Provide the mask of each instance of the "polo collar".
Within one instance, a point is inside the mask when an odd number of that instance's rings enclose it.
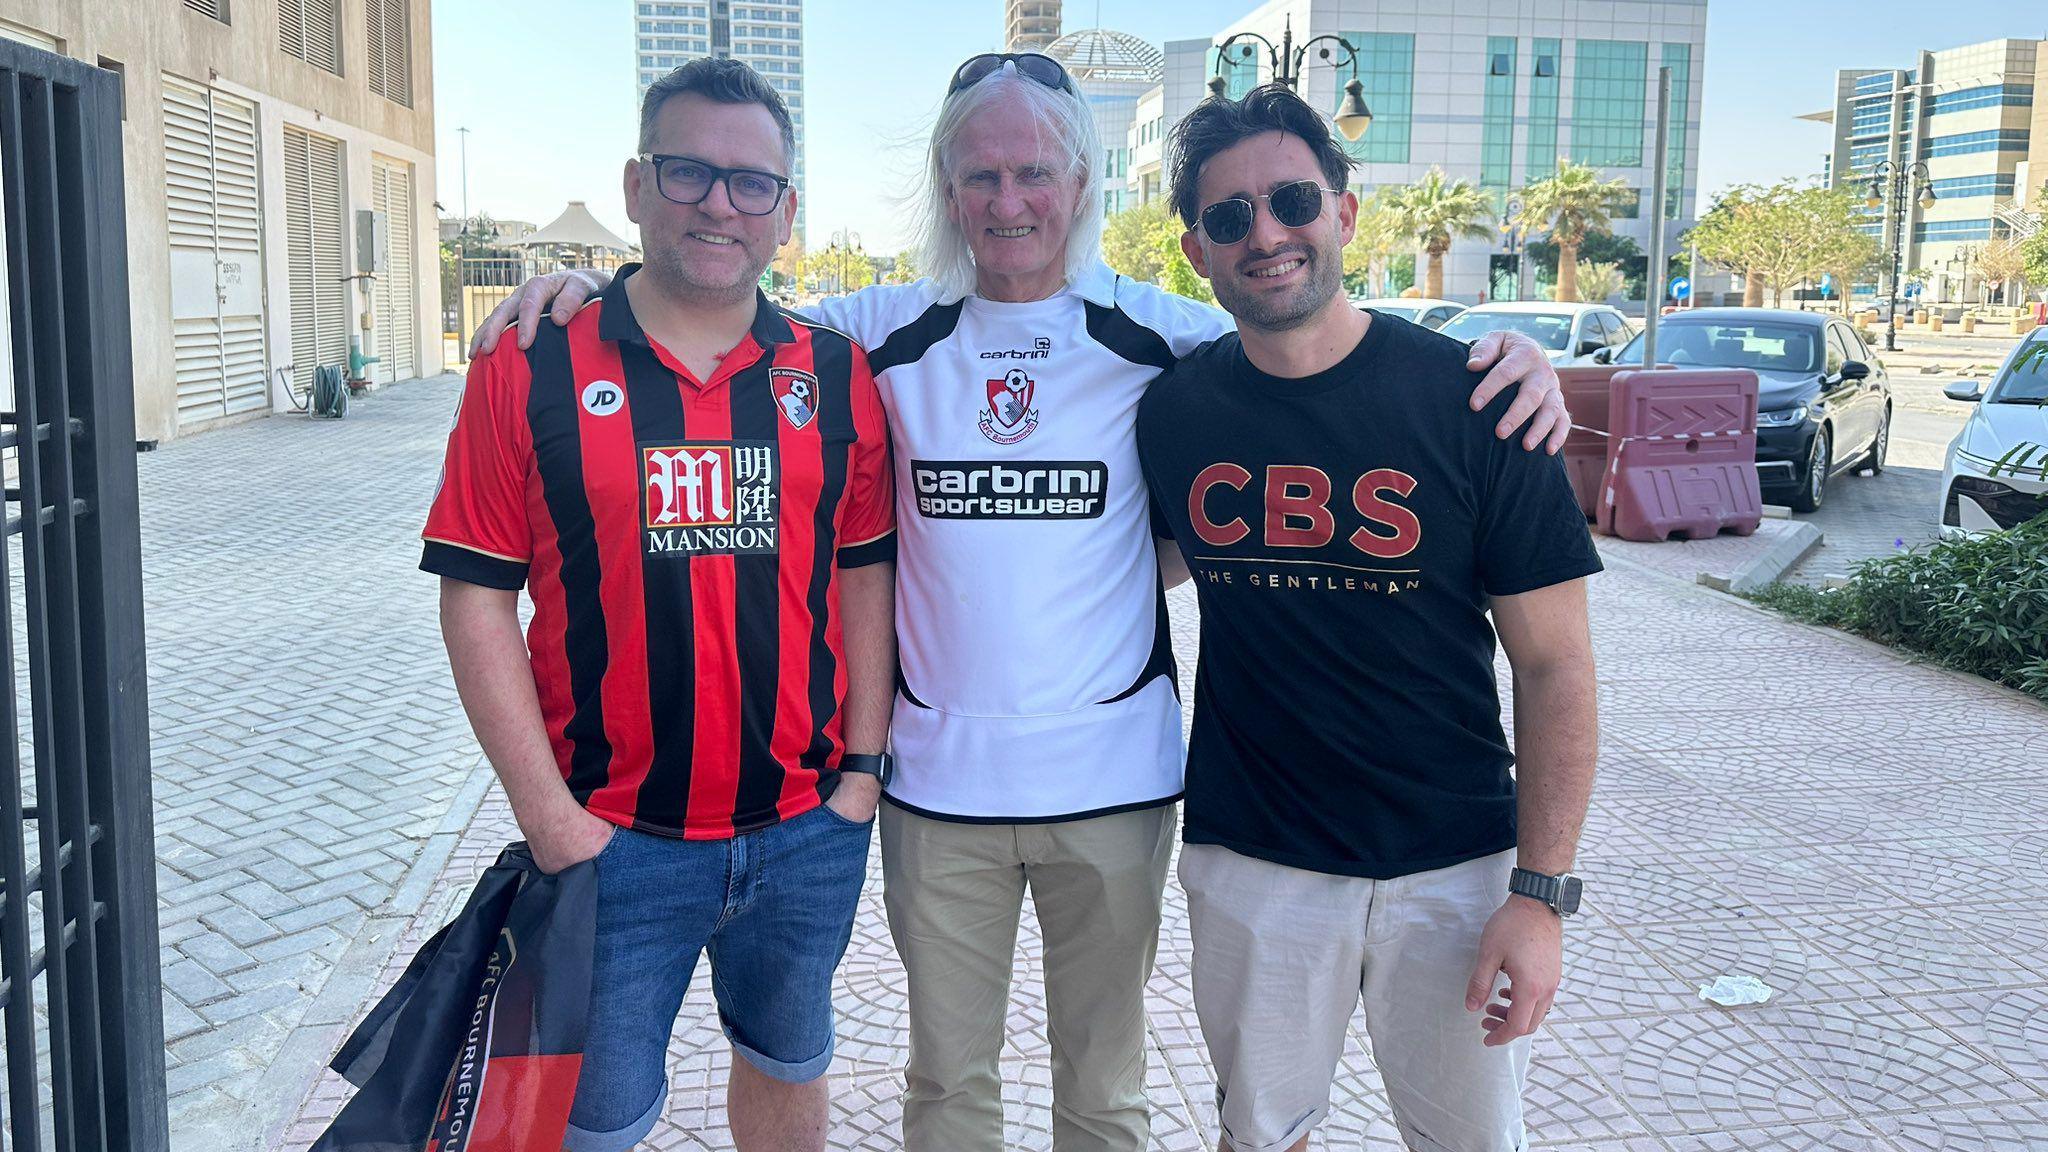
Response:
[[[627,279],[641,269],[641,263],[631,262],[622,266],[600,296],[603,306],[599,318],[599,338],[605,341],[647,344],[648,340],[632,309],[626,286]],[[779,307],[757,288],[756,311],[749,331],[756,344],[764,349],[776,344],[794,342],[795,336],[793,330]]]

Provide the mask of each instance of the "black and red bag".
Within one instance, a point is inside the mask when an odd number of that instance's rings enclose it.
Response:
[[[460,914],[424,944],[396,983],[339,1050],[330,1066],[359,1090],[312,1147],[312,1152],[557,1152],[562,1143],[580,1072],[589,1004],[595,931],[596,865],[588,861],[551,876],[539,871],[524,843],[514,843],[483,874]]]

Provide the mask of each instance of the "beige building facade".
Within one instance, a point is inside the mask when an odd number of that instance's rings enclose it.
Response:
[[[352,352],[373,358],[360,375],[383,384],[442,371],[429,0],[0,0],[0,33],[115,72],[122,76],[124,175],[138,440],[157,441],[294,407],[305,396],[317,365],[349,367]]]

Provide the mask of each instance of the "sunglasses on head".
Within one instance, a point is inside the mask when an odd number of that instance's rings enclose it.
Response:
[[[1074,92],[1074,84],[1062,64],[1051,57],[1038,53],[986,53],[969,58],[956,71],[949,85],[948,96],[970,87],[1001,71],[1005,63],[1014,64],[1019,74],[1050,88]]]
[[[1301,228],[1313,222],[1321,215],[1324,194],[1338,191],[1322,186],[1314,180],[1303,180],[1281,186],[1270,193],[1248,199],[1238,198],[1226,199],[1204,207],[1199,216],[1200,227],[1213,243],[1221,245],[1236,244],[1248,236],[1255,217],[1256,201],[1264,200],[1276,221],[1286,228]]]

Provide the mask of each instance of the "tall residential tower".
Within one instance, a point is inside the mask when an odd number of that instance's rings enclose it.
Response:
[[[636,4],[636,53],[639,90],[643,91],[663,74],[698,57],[709,56],[738,59],[763,75],[784,97],[795,127],[796,155],[791,181],[799,196],[796,235],[800,244],[804,235],[805,136],[803,24],[803,0],[697,0],[693,2],[654,2],[639,0]]]

